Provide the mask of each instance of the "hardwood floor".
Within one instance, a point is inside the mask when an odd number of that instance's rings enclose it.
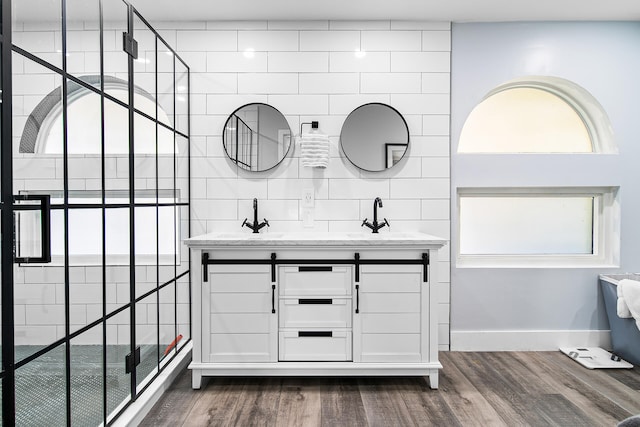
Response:
[[[444,367],[440,374],[440,388],[432,391],[424,378],[409,377],[325,378],[211,378],[202,390],[192,390],[189,370],[182,373],[140,426],[441,426],[614,426],[622,419],[640,413],[640,367],[629,370],[588,370],[559,352],[478,353],[440,352],[440,360]]]

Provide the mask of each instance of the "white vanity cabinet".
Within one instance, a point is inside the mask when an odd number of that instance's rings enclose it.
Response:
[[[357,375],[428,376],[432,388],[438,388],[438,371],[442,367],[438,360],[436,287],[432,281],[436,276],[438,249],[447,241],[420,233],[387,233],[383,235],[325,233],[321,234],[275,234],[214,233],[186,240],[192,251],[193,302],[192,307],[193,352],[191,365],[193,388],[200,388],[202,376],[352,376]]]

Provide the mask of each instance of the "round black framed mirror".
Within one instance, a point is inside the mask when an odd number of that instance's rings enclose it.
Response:
[[[292,145],[292,132],[286,119],[282,113],[272,106],[262,103],[252,103],[241,106],[228,117],[223,130],[223,144],[225,152],[230,159],[239,167],[246,170],[259,172],[271,169],[278,165],[286,156]]]
[[[407,124],[403,117],[397,110],[390,106],[382,103],[368,103],[357,108],[350,113],[343,124],[340,137],[340,144],[347,159],[358,168],[368,171],[382,171],[392,167],[400,161],[405,154],[409,144],[409,132]]]

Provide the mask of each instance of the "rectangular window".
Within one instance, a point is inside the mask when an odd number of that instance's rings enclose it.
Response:
[[[548,197],[508,196],[504,197],[486,196],[460,198],[460,254],[513,254],[517,255],[532,254],[593,254],[593,213],[594,197]]]
[[[617,252],[613,247],[610,233],[605,230],[612,230],[615,213],[615,190],[609,189],[459,189],[458,200],[458,265],[463,266],[561,266],[593,264],[600,266],[613,263]]]

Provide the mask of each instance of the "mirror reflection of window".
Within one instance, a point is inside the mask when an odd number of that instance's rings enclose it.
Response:
[[[291,146],[291,130],[285,117],[276,109],[270,105],[259,103],[254,103],[240,107],[231,114],[225,124],[223,135],[223,143],[226,154],[238,167],[251,171],[266,171],[278,165],[285,157]]]
[[[102,154],[101,134],[101,99],[98,93],[92,91],[74,82],[69,81],[67,87],[67,149],[69,154]],[[20,144],[20,153],[33,153],[62,154],[63,141],[62,93],[61,88],[57,88],[42,99],[27,119]],[[105,99],[104,123],[105,131],[105,154],[127,154],[129,150],[129,112],[127,108],[115,102]],[[154,154],[156,150],[156,124],[149,120],[135,120],[134,133],[136,154]],[[156,117],[156,101],[152,95],[137,86],[134,90],[134,104],[139,111],[151,117]],[[127,81],[105,75],[104,87],[110,95],[124,102],[128,102],[128,85]],[[159,128],[158,139],[158,154],[174,154],[173,132],[162,132],[163,128]],[[79,78],[90,85],[100,85],[99,76],[83,76]],[[163,123],[168,121],[167,113],[158,105],[158,120]]]
[[[368,171],[381,171],[393,167],[404,157],[409,144],[409,132],[406,122],[400,113],[392,107],[379,103],[369,103],[361,106],[352,111],[346,119],[341,131],[340,142],[343,151],[348,160],[358,168]]]

